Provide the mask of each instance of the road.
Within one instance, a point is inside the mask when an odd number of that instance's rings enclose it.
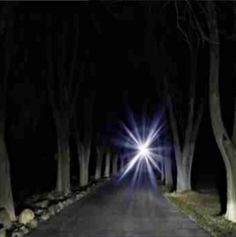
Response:
[[[131,185],[131,178],[128,177],[121,181],[114,179],[102,185],[93,191],[86,197],[68,207],[56,216],[52,218],[46,223],[41,224],[37,229],[27,236],[31,237],[188,237],[207,237],[211,236],[185,216],[164,198],[158,188],[154,188],[147,179],[136,185]]]

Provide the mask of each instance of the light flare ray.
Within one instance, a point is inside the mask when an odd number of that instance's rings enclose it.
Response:
[[[126,157],[130,158],[128,162],[125,166],[120,176],[119,180],[123,179],[125,176],[133,170],[134,174],[132,178],[132,183],[134,184],[140,176],[143,173],[147,172],[150,180],[153,185],[156,181],[155,180],[155,174],[154,169],[161,173],[161,169],[159,163],[163,158],[162,154],[165,149],[169,149],[165,146],[161,146],[159,141],[165,127],[165,123],[160,121],[162,121],[160,117],[148,122],[143,116],[142,123],[139,127],[135,121],[134,116],[130,112],[129,117],[131,121],[131,126],[129,127],[124,123],[122,121],[122,126],[125,132],[126,136],[122,135],[123,141],[119,143],[124,145],[122,146],[127,149]]]

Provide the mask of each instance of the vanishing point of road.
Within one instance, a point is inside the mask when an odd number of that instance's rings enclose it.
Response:
[[[158,188],[154,188],[147,180],[135,185],[131,183],[132,178],[128,177],[121,181],[115,178],[96,188],[88,195],[82,199],[68,207],[47,222],[42,224],[27,236],[31,237],[206,237],[210,235],[193,222],[165,199]]]

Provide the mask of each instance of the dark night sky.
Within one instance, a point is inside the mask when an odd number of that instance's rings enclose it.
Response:
[[[157,87],[147,62],[136,64],[132,57],[142,58],[145,53],[145,36],[146,32],[145,13],[146,5],[140,2],[136,3],[123,3],[119,2],[107,5],[101,2],[85,3],[71,2],[31,3],[21,2],[14,7],[15,17],[15,22],[14,40],[17,47],[12,63],[11,76],[9,80],[7,134],[8,148],[12,163],[13,182],[18,189],[25,189],[27,179],[28,185],[36,186],[40,173],[43,167],[45,174],[44,180],[49,180],[47,189],[54,183],[55,171],[55,162],[53,155],[56,148],[55,130],[47,96],[46,79],[47,68],[46,59],[46,39],[49,32],[47,25],[47,15],[53,16],[53,26],[50,31],[56,38],[61,29],[62,21],[71,21],[68,42],[69,57],[73,49],[71,44],[74,32],[72,22],[72,17],[75,13],[79,15],[79,35],[80,62],[87,58],[87,70],[84,81],[80,88],[80,100],[89,91],[95,91],[96,97],[94,118],[96,131],[104,131],[108,128],[113,129],[107,133],[114,135],[116,134],[114,123],[118,120],[126,118],[124,101],[129,102],[129,106],[137,115],[142,111],[143,103],[147,100],[150,111],[154,111],[162,102],[160,97],[161,89]],[[187,105],[186,98],[189,79],[189,54],[187,46],[183,40],[183,36],[176,27],[176,16],[174,6],[170,4],[162,9],[162,2],[152,3],[152,9],[157,15],[155,34],[157,45],[162,37],[166,35],[165,45],[168,55],[177,66],[177,73],[171,80],[176,89],[178,94],[182,95],[182,104]],[[206,174],[220,175],[223,165],[213,137],[209,119],[208,102],[206,102],[206,107],[197,143],[196,154],[193,167],[193,179],[198,180]],[[235,84],[235,73],[234,69],[235,59],[235,41],[229,40],[222,33],[221,62],[220,76],[221,74],[222,102],[223,112],[227,129],[231,127],[232,113]],[[201,48],[198,70],[199,92],[206,90],[208,79],[208,47],[206,43]],[[219,6],[230,15],[222,14],[221,24],[227,31],[231,30],[230,16],[231,12],[229,6],[220,2]],[[162,71],[163,63],[160,57],[155,66]],[[162,73],[157,80],[162,80]],[[29,173],[32,179],[28,179]]]

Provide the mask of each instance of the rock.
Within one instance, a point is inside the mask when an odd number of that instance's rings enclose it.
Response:
[[[68,199],[71,198],[72,194],[73,193],[69,193],[64,196],[66,198],[64,199]]]
[[[27,224],[27,226],[29,229],[33,229],[37,228],[38,224],[37,220],[33,219],[35,220],[33,220]]]
[[[11,237],[22,237],[23,235],[23,233],[19,230],[20,231],[16,231],[12,233]]]
[[[28,233],[29,233],[29,229],[25,226],[21,226],[19,230],[20,230],[20,232],[24,235]]]
[[[55,196],[51,193],[48,193],[47,198],[49,200],[55,200]]]
[[[40,220],[45,221],[47,221],[50,217],[49,213],[45,211],[40,217]]]
[[[29,198],[26,198],[28,199],[24,202],[26,205],[30,205],[30,206],[34,203],[38,201],[40,197],[38,196],[40,195],[34,195]]]
[[[71,205],[73,202],[73,198],[72,197],[67,200],[68,201],[68,205]]]
[[[35,217],[35,215],[33,211],[29,209],[24,209],[26,210],[23,210],[19,216],[19,223],[26,225],[27,224],[31,222]]]
[[[55,204],[55,209],[56,213],[60,212],[63,208],[63,204],[59,202],[56,206]]]
[[[71,198],[69,198],[63,202],[63,205],[66,207],[72,204],[73,202]]]
[[[5,228],[0,228],[0,237],[7,237]]]
[[[8,229],[10,233],[11,233],[19,229],[21,229],[19,228],[23,225],[18,222],[13,222],[12,226],[10,226],[12,227]]]
[[[63,202],[61,202],[63,206],[64,209],[67,205],[67,203],[65,199]]]
[[[76,194],[76,201],[80,200],[83,196],[80,192],[79,194]]]
[[[91,189],[91,187],[88,187],[86,190],[87,194]]]
[[[2,227],[8,228],[12,225],[10,217],[6,209],[4,208],[0,208],[0,223],[4,226]]]
[[[47,208],[49,205],[49,200],[41,200],[43,201],[39,201],[35,203],[34,202],[34,206],[38,208]]]
[[[61,210],[64,208],[64,203],[63,202],[59,202],[58,204]]]
[[[54,216],[56,213],[56,207],[57,206],[53,205],[48,208],[48,213],[49,211],[50,216]]]
[[[44,209],[40,208],[38,210],[37,208],[34,212],[36,213],[34,214],[38,216],[41,215],[44,211]]]
[[[64,199],[64,197],[61,193],[55,192],[53,193],[52,193],[54,200],[59,200],[57,201],[61,200],[60,201]]]

